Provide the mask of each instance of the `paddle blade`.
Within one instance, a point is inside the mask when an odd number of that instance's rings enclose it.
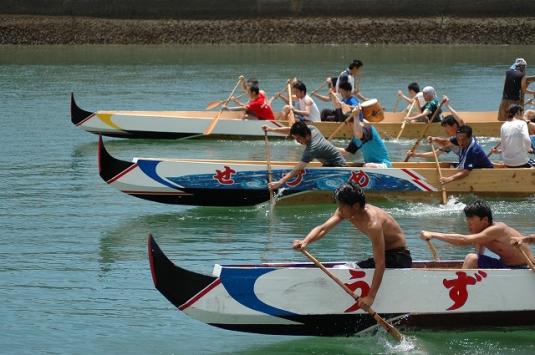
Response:
[[[221,105],[225,101],[220,100],[216,100],[216,101],[209,102],[206,107],[205,110],[211,110]]]

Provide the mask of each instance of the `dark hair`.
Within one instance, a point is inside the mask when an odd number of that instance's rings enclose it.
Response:
[[[518,114],[519,112],[523,112],[524,111],[522,106],[517,104],[512,104],[509,108],[507,112],[508,114],[508,118],[512,118]]]
[[[250,91],[253,92],[258,95],[260,90],[259,91],[259,87],[256,85],[251,85],[249,88]]]
[[[307,137],[305,136],[311,135],[311,131],[309,127],[307,126],[305,122],[301,121],[296,121],[291,127],[290,131],[290,135],[297,135],[303,137]]]
[[[252,79],[248,79],[246,83],[250,86],[254,86],[259,87],[259,81],[257,79],[251,78]]]
[[[364,192],[360,186],[352,181],[344,183],[337,188],[334,193],[334,197],[336,201],[341,204],[345,204],[351,206],[352,206],[356,203],[358,203],[362,209],[366,205],[366,200]]]
[[[348,82],[341,82],[339,85],[339,89],[345,90],[351,92],[352,90],[352,85]]]
[[[299,81],[298,81],[293,84],[293,88],[294,88],[302,92],[306,93],[306,86],[303,82]]]
[[[413,82],[408,85],[408,89],[409,91],[413,91],[417,93],[420,92],[420,88],[417,82]]]
[[[446,115],[441,122],[441,126],[452,126],[456,125],[459,126],[459,124],[458,122],[453,115]]]
[[[457,130],[456,133],[464,134],[469,138],[473,137],[472,136],[472,129],[471,127],[467,125],[462,125],[464,126],[460,126]]]
[[[487,217],[490,224],[494,223],[493,222],[492,212],[490,207],[485,200],[476,200],[466,205],[464,209],[464,213],[466,217],[471,217],[476,216],[480,218]]]
[[[348,67],[349,69],[358,68],[362,67],[363,65],[362,61],[357,59],[354,59],[349,65]]]

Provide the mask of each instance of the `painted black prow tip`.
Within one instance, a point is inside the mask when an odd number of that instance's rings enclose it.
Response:
[[[102,135],[99,134],[98,149],[98,164],[99,174],[103,180],[107,182],[125,170],[126,170],[136,163],[120,160],[115,158],[109,154],[105,147],[103,142]]]
[[[71,122],[75,125],[77,125],[83,121],[90,116],[94,114],[93,112],[89,112],[82,109],[77,105],[74,96],[74,95],[71,91]]]
[[[155,288],[161,292],[170,302],[178,308],[218,278],[216,277],[200,274],[178,267],[171,261],[167,257],[160,248],[150,232],[148,238],[148,253],[151,272],[153,281]]]

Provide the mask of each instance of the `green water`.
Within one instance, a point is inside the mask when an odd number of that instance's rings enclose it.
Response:
[[[277,209],[272,215],[263,208],[198,208],[163,205],[132,198],[106,185],[98,176],[96,161],[96,137],[73,126],[69,119],[69,96],[72,91],[84,109],[169,110],[201,109],[207,102],[226,97],[240,74],[257,77],[269,95],[283,88],[288,77],[299,76],[311,88],[317,87],[326,76],[334,75],[355,57],[364,60],[365,72],[361,85],[364,95],[379,98],[385,107],[393,107],[396,91],[414,80],[448,94],[457,110],[497,110],[505,71],[517,55],[535,63],[535,47],[389,46],[254,46],[209,47],[117,46],[0,47],[0,129],[2,133],[0,161],[0,223],[2,227],[0,259],[0,353],[13,354],[47,353],[176,354],[234,353],[239,354],[353,354],[358,353],[477,354],[535,354],[535,333],[533,329],[511,329],[487,331],[410,332],[408,343],[396,346],[382,333],[366,337],[332,338],[268,336],[231,332],[211,327],[181,314],[153,288],[146,253],[146,236],[150,230],[175,263],[199,272],[210,273],[214,263],[282,261],[303,261],[303,255],[291,251],[290,244],[332,213],[333,206],[307,206]],[[166,141],[105,139],[110,153],[124,159],[139,156],[240,159],[263,159],[264,141]],[[432,228],[442,231],[466,231],[461,212],[467,199],[451,199],[447,206],[399,201],[380,203],[402,224],[415,259],[430,259],[430,253],[416,235],[421,229]],[[370,256],[370,243],[344,223],[310,249],[322,260],[358,259]],[[518,200],[490,200],[497,220],[505,220],[523,232],[535,232],[533,222],[534,198]],[[302,148],[292,142],[273,142],[273,159],[298,158]],[[462,258],[468,250],[436,242],[442,258]],[[393,159],[400,160],[412,141],[387,142]],[[497,139],[480,139],[488,150]]]

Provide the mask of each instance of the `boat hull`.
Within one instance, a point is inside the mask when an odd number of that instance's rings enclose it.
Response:
[[[106,111],[88,112],[78,107],[72,95],[71,102],[71,121],[77,126],[91,133],[112,137],[133,138],[172,139],[201,136],[217,113],[209,111]],[[262,126],[267,125],[273,128],[288,127],[288,122],[280,120],[270,121],[243,119],[243,113],[227,111],[223,111],[210,137],[215,138],[241,139],[245,138],[256,139],[263,138],[264,134]],[[499,137],[501,122],[497,120],[497,112],[461,112],[460,114],[467,124],[471,125],[477,136]],[[372,123],[378,130],[382,137],[386,139],[395,139],[400,131],[404,113],[385,112],[385,120],[377,123]],[[425,129],[426,123],[414,123],[406,125],[400,138],[411,139],[420,137]],[[314,124],[328,138],[341,124],[336,122],[315,122]],[[443,129],[439,123],[432,123],[426,134],[436,136],[443,135]],[[342,127],[333,138],[340,139],[349,139],[352,131],[347,127]],[[283,138],[286,136],[273,132],[268,132],[271,137]]]
[[[149,235],[148,250],[151,270],[155,287],[177,308],[191,317],[211,325],[231,330],[268,334],[291,335],[337,336],[359,334],[377,326],[374,319],[356,305],[355,301],[313,264],[303,263],[215,266],[213,275],[207,276],[177,267],[166,257],[153,238]],[[414,262],[413,269],[386,269],[380,292],[374,302],[374,309],[384,318],[399,326],[417,329],[468,329],[514,326],[535,326],[535,300],[531,296],[535,290],[532,273],[529,269],[515,270],[460,270],[461,262],[422,262]],[[359,296],[367,295],[373,276],[373,269],[362,269],[346,263],[325,263],[326,267]]]
[[[100,137],[98,150],[100,175],[105,182],[125,193],[140,198],[163,203],[205,206],[253,206],[269,201],[268,174],[266,163],[259,161],[242,161],[136,158],[131,162],[119,160],[108,154]],[[340,167],[322,167],[317,163],[311,163],[308,168],[300,172],[277,191],[277,205],[333,202],[332,193],[341,184],[350,181],[359,184],[370,198],[408,198],[422,200],[440,198],[441,188],[435,163],[394,163],[394,168],[377,169],[356,166]],[[461,194],[472,193],[481,195],[521,197],[535,194],[535,169],[516,169],[497,168],[493,169],[475,169],[468,177],[452,182],[446,186],[449,194]],[[286,162],[274,161],[271,166],[273,180],[277,180],[292,169],[296,162]],[[458,170],[449,168],[443,163],[442,175],[447,176],[455,174]]]

